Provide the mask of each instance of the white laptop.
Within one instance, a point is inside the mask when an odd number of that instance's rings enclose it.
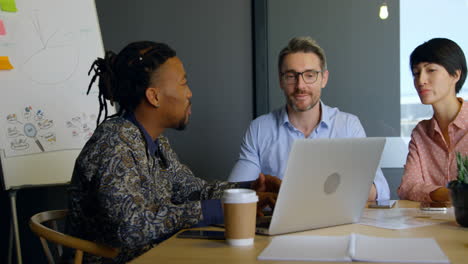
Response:
[[[341,138],[337,139],[303,139],[295,141],[290,152],[286,169],[274,211],[269,226],[265,226],[264,220],[258,222],[264,223],[257,223],[257,233],[271,235],[281,234],[338,225],[358,222],[365,206],[371,186],[375,177],[385,143],[385,138]]]

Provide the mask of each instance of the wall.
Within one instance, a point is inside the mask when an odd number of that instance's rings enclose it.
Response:
[[[252,117],[253,102],[251,16],[251,0],[245,0],[175,0],[169,1],[157,0],[142,0],[134,2],[123,0],[98,0],[96,2],[105,49],[109,49],[117,52],[129,42],[139,40],[153,40],[167,43],[175,49],[183,62],[187,72],[189,84],[193,94],[192,118],[187,130],[182,132],[166,131],[172,144],[182,161],[188,165],[198,176],[208,179],[226,179],[237,157],[242,136]],[[17,200],[23,256],[23,263],[46,263],[39,240],[29,229],[28,220],[35,212],[67,207],[66,186],[26,189],[19,191]],[[0,203],[3,213],[0,219],[0,263],[6,263],[8,246],[10,210],[7,192],[0,192]]]

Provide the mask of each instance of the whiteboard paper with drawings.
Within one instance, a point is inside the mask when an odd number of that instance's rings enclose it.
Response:
[[[96,9],[94,0],[25,0],[16,2],[18,12],[1,12],[2,20],[7,34],[0,36],[0,54],[8,57],[14,68],[10,70],[0,70],[0,84],[2,95],[0,99],[0,146],[4,189],[18,186],[63,183],[70,181],[75,160],[81,148],[93,133],[99,108],[96,87],[91,90],[91,94],[87,96],[86,91],[91,78],[87,74],[92,62],[98,57],[103,57],[104,52]]]

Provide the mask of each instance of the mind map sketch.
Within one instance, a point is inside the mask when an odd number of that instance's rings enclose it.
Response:
[[[81,116],[76,116],[72,118],[66,122],[66,126],[70,131],[73,138],[80,139],[87,141],[92,135],[94,131],[96,119],[96,115],[92,114],[88,115],[84,113],[81,113]]]
[[[98,94],[85,95],[91,77],[87,75],[90,66],[96,58],[105,56],[94,0],[26,0],[17,2],[20,11],[2,19],[10,29],[0,42],[0,55],[6,54],[15,68],[9,71],[2,71],[0,75],[0,89],[6,95],[0,97],[0,150],[8,157],[56,151],[80,149],[91,136],[96,125]]]
[[[41,109],[35,110],[32,106],[28,106],[23,109],[21,114],[11,113],[6,116],[7,122],[7,137],[11,150],[18,152],[31,150],[32,145],[36,145],[38,149],[42,152],[46,151],[47,146],[54,145],[56,142],[56,134],[54,130],[54,121],[46,117],[45,113]]]
[[[31,37],[36,39],[37,49],[30,51],[26,59],[21,66],[21,70],[30,80],[39,84],[48,85],[58,84],[69,80],[78,69],[80,53],[79,44],[76,36],[80,34],[73,31],[64,31],[61,27],[61,23],[50,23],[51,17],[43,17],[39,10],[33,10],[29,18],[32,25]]]

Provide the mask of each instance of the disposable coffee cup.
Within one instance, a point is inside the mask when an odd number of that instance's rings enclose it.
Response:
[[[225,237],[228,244],[234,246],[246,246],[253,245],[255,233],[256,211],[258,197],[255,191],[248,189],[226,189],[223,194],[222,201],[224,208]]]

